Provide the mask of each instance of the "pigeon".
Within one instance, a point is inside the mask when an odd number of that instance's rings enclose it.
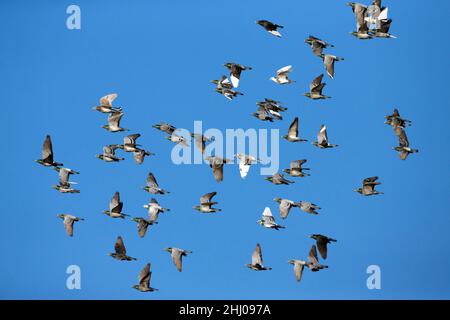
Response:
[[[309,237],[315,240],[316,240],[317,247],[319,251],[319,252],[323,259],[327,259],[327,244],[333,242],[337,242],[337,240],[336,240],[320,234],[313,234],[309,236]],[[317,252],[314,256],[316,257],[316,260],[318,260],[317,257]]]
[[[275,218],[273,216],[271,211],[269,207],[266,207],[263,212],[262,215],[262,219],[258,220],[257,219],[257,223],[266,228],[278,230],[281,228],[286,228],[283,226],[279,225],[275,222]]]
[[[211,201],[213,197],[218,193],[216,192],[209,192],[211,193],[204,194],[200,199],[200,205],[194,206],[193,208],[203,213],[212,213],[217,212],[222,210],[220,209],[211,207],[216,204],[217,204],[217,202],[213,202]]]
[[[313,54],[320,57],[323,52],[323,49],[326,48],[330,47],[334,47],[334,45],[328,43],[322,40],[311,35],[306,39],[305,38],[305,43],[308,43],[311,47]]]
[[[338,57],[334,55],[326,54],[321,54],[322,60],[323,58],[323,63],[325,67],[327,73],[331,79],[334,79],[334,65],[335,61],[340,61],[345,59]]]
[[[316,272],[325,268],[329,268],[327,267],[329,266],[320,264],[318,259],[317,250],[315,245],[312,245],[308,257],[308,261],[307,265],[311,272]],[[323,257],[323,255],[321,249],[320,251],[320,247],[318,244],[319,250],[319,251]],[[325,257],[327,252],[326,243],[325,245]]]
[[[382,184],[379,182],[377,182],[378,178],[378,176],[372,176],[374,177],[365,178],[362,183],[362,188],[355,189],[354,191],[359,193],[364,196],[369,196],[374,195],[383,194],[382,192],[378,192],[375,188],[376,186]]]
[[[365,20],[370,26],[375,25],[375,29],[380,27],[380,21],[389,19],[388,18],[388,8],[386,7],[381,7],[381,1],[373,1],[372,5],[370,5],[367,9],[367,17],[365,17]]]
[[[291,181],[284,178],[283,174],[277,173],[276,173],[270,177],[265,178],[265,180],[269,181],[272,183],[276,185],[280,185],[283,184],[288,185],[294,183],[294,181]]]
[[[359,29],[361,25],[366,24],[367,24],[366,18],[368,17],[368,8],[366,5],[358,3],[353,2],[349,2],[348,4],[347,2],[347,6],[350,6],[355,15],[357,24],[357,30]]]
[[[217,182],[219,182],[223,181],[223,168],[224,164],[228,163],[232,160],[222,158],[217,156],[209,156],[204,159],[209,162],[211,169],[212,167],[214,177]]]
[[[249,171],[250,167],[253,163],[259,162],[259,160],[255,157],[248,155],[240,153],[234,156],[239,160],[239,170],[241,178],[243,178],[244,179],[247,175]]]
[[[288,65],[276,71],[277,75],[275,77],[271,77],[270,80],[271,80],[278,84],[289,84],[294,82],[294,81],[289,79],[288,76],[290,71],[291,73],[292,69],[292,65]]]
[[[140,271],[139,276],[139,283],[138,285],[134,285],[133,288],[141,292],[149,292],[158,291],[158,289],[154,288],[151,287],[150,284],[152,272],[150,270],[150,263],[147,263],[144,268]]]
[[[130,215],[122,213],[123,204],[124,203],[120,201],[120,193],[115,191],[114,195],[110,201],[109,206],[109,210],[104,210],[103,213],[111,217],[112,218],[120,218],[125,219],[125,217]]]
[[[220,88],[216,88],[215,91],[220,94],[224,96],[229,100],[232,100],[239,95],[243,95],[243,93],[237,91],[232,89]]]
[[[368,23],[362,23],[357,29],[357,31],[355,31],[351,32],[352,35],[361,40],[366,40],[374,38],[372,37],[374,36],[370,33],[369,32],[369,28],[367,24]]]
[[[170,192],[159,187],[159,186],[154,175],[150,172],[149,171],[147,178],[147,186],[143,187],[144,190],[152,194],[163,194],[170,193]]]
[[[398,133],[395,134],[398,136],[398,145],[399,146],[392,148],[398,152],[401,160],[406,160],[409,154],[413,153],[417,153],[419,151],[418,149],[414,149],[409,146],[409,142],[405,131],[400,127],[399,126],[396,130]]]
[[[231,82],[229,80],[227,76],[223,75],[220,80],[211,80],[212,83],[216,84],[216,87],[215,91],[220,94],[224,95],[228,100],[232,100],[234,98],[239,95],[243,95],[243,93],[233,90],[233,86]]]
[[[317,136],[317,141],[312,142],[312,144],[319,148],[323,149],[326,148],[333,148],[339,146],[335,144],[330,144],[328,141],[327,134],[327,130],[326,126],[322,124],[320,128],[319,132]]]
[[[164,132],[170,135],[174,132],[177,128],[170,124],[163,122],[159,123],[161,124],[156,124],[152,126],[152,127]]]
[[[266,20],[259,20],[255,22],[260,25],[262,27],[268,32],[277,37],[281,37],[281,35],[279,31],[276,29],[280,28],[284,28],[283,26],[276,24]]]
[[[104,96],[100,99],[100,105],[93,108],[93,109],[102,113],[117,113],[122,111],[122,107],[114,107],[112,106],[112,102],[116,99],[118,95],[116,93],[112,93]]]
[[[62,219],[63,219],[64,227],[68,236],[72,237],[73,235],[73,228],[74,222],[80,221],[84,221],[84,219],[83,218],[79,218],[69,214],[59,214],[56,216]]]
[[[290,142],[303,142],[308,140],[303,139],[298,136],[298,126],[299,128],[298,121],[298,117],[295,117],[288,130],[288,134],[283,136],[283,138]]]
[[[252,70],[252,67],[250,67],[234,63],[225,63],[224,66],[228,68],[230,71],[230,76],[231,82],[234,88],[236,88],[238,87],[241,74],[242,71],[248,70]]]
[[[311,170],[308,168],[302,168],[302,165],[308,161],[306,159],[302,159],[300,160],[295,160],[290,163],[290,168],[288,169],[284,169],[283,172],[288,173],[290,176],[295,177],[301,177],[310,176],[310,174],[304,173],[303,170]]]
[[[120,127],[120,121],[124,114],[123,112],[112,112],[114,113],[110,113],[108,117],[108,124],[106,125],[104,125],[101,127],[108,131],[114,133],[116,132],[129,131],[129,129],[127,129]]]
[[[156,223],[157,220],[159,216],[159,213],[163,212],[170,211],[170,209],[161,207],[155,198],[152,198],[149,203],[143,206],[144,208],[148,209],[148,217],[149,215],[148,221],[151,223]]]
[[[192,133],[191,134],[191,135],[194,139],[195,146],[200,150],[202,154],[205,152],[206,144],[206,142],[209,142],[215,140],[211,137],[209,137],[202,135],[204,134]]]
[[[392,19],[386,19],[384,20],[380,20],[379,25],[373,32],[373,34],[375,37],[382,38],[395,38],[397,37],[389,33],[389,31],[392,21]]]
[[[254,116],[254,117],[262,121],[267,121],[272,122],[274,121],[274,117],[268,109],[264,106],[259,106],[257,111],[251,114]]]
[[[250,264],[246,264],[245,266],[255,271],[261,271],[268,270],[272,270],[272,268],[271,267],[267,267],[263,265],[263,259],[261,247],[259,243],[258,242],[254,251],[253,250],[252,259],[252,263]]]
[[[57,190],[62,193],[80,193],[80,191],[71,187],[72,184],[77,184],[73,182],[68,181],[71,174],[78,174],[80,173],[71,169],[67,168],[54,167],[55,170],[59,172],[59,184],[54,186],[53,187]]]
[[[399,127],[404,128],[411,125],[411,121],[406,119],[401,118],[398,109],[394,108],[393,113],[390,115],[385,116],[386,119],[385,124],[387,124],[393,127],[394,128]]]
[[[313,203],[305,201],[301,201],[298,203],[298,207],[303,211],[307,213],[313,214],[315,215],[320,214],[315,210],[320,210],[321,208],[317,205]]]
[[[282,219],[286,219],[287,218],[292,207],[299,207],[299,203],[297,203],[291,200],[287,199],[278,198],[274,198],[274,202],[275,201],[279,203],[279,210],[280,216]]]
[[[138,150],[139,150],[138,147],[139,146],[136,142],[136,140],[141,136],[138,132],[137,134],[132,134],[127,136],[123,138],[123,144],[121,145],[117,145],[118,147],[126,152],[134,152]]]
[[[42,152],[42,159],[41,159],[36,160],[36,162],[44,166],[49,167],[54,167],[63,166],[63,164],[61,163],[55,162],[53,156],[53,152],[52,143],[50,135],[47,135],[43,145]]]
[[[297,282],[300,282],[302,277],[303,271],[306,264],[307,266],[307,262],[303,260],[293,259],[292,259],[288,261],[288,263],[294,266],[294,274]]]
[[[172,260],[176,267],[179,272],[182,272],[182,257],[192,253],[192,251],[169,247],[170,248],[163,249],[166,251],[170,253],[171,253]]]
[[[146,156],[156,155],[154,153],[144,150],[137,148],[137,150],[133,152],[133,156],[136,163],[140,165],[141,164],[144,162],[145,155]]]
[[[314,100],[331,98],[330,96],[326,96],[322,94],[322,91],[326,84],[327,83],[322,83],[323,75],[324,74],[322,74],[313,79],[314,80],[310,83],[309,90],[311,90],[307,93],[304,93],[305,96],[309,98]]]
[[[179,144],[185,147],[189,146],[185,138],[184,137],[179,135],[174,132],[170,135],[165,137],[167,138],[166,139],[170,141],[176,143],[174,144]]]
[[[119,157],[118,158],[115,154],[115,150],[120,147],[116,143],[116,145],[112,145],[104,146],[103,149],[103,153],[99,155],[96,155],[96,157],[106,162],[118,162],[126,159]]]
[[[255,104],[257,104],[259,108],[264,108],[264,111],[271,116],[272,116],[278,120],[282,120],[281,112],[283,112],[287,110],[287,108],[281,106],[279,101],[276,101],[271,99],[265,98],[265,100],[264,101],[260,101]]]
[[[118,236],[117,240],[114,247],[115,252],[113,253],[109,253],[110,256],[117,260],[124,261],[129,261],[136,260],[138,259],[126,255],[126,249],[123,240],[121,236]]]
[[[137,226],[138,232],[139,237],[143,238],[145,235],[149,226],[153,224],[157,224],[157,222],[151,222],[148,220],[140,217],[136,217],[132,219],[133,221],[137,222]]]

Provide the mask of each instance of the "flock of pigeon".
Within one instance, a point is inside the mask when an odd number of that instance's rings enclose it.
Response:
[[[392,20],[387,18],[387,8],[381,7],[381,0],[374,0],[371,6],[350,2],[349,4],[355,14],[357,22],[357,31],[351,33],[360,39],[378,38],[394,38],[388,32]],[[320,234],[309,235],[315,242],[310,249],[307,261],[293,258],[287,262],[293,265],[296,280],[300,282],[305,265],[312,273],[329,267],[320,263],[317,248],[322,259],[327,259],[328,244],[337,240]],[[51,167],[59,172],[59,184],[53,187],[61,193],[80,193],[71,186],[76,183],[69,181],[70,176],[79,173],[54,160],[51,138],[47,135],[43,145],[42,158],[36,161],[45,167]],[[132,134],[125,137],[122,144],[112,144],[103,147],[103,153],[95,156],[104,162],[118,162],[125,159],[116,155],[116,150],[120,149],[128,153],[133,153],[136,164],[142,164],[145,157],[155,154],[142,148],[136,141],[141,134]],[[253,70],[250,67],[235,63],[227,63],[223,65],[229,70],[229,77],[224,75],[220,80],[211,80],[216,86],[215,91],[223,95],[230,100],[243,94],[235,90],[239,85],[242,71]],[[95,110],[108,115],[108,124],[102,127],[110,132],[118,132],[129,131],[119,125],[124,114],[122,108],[113,106],[113,101],[117,98],[117,94],[110,94],[101,98],[99,106],[94,107]],[[394,148],[399,153],[402,160],[406,159],[409,154],[419,150],[410,148],[404,128],[411,125],[411,121],[402,118],[395,108],[393,114],[386,116],[386,124],[392,126],[400,144]],[[309,36],[305,41],[311,48],[314,55],[322,59],[326,72],[330,78],[334,79],[334,62],[344,60],[332,54],[324,54],[322,50],[334,46],[316,37]],[[159,214],[171,210],[162,206],[153,198],[144,207],[148,212],[148,218],[138,217],[131,218],[137,223],[138,235],[144,237],[149,226],[157,224]],[[281,112],[288,110],[277,101],[267,98],[263,101],[257,102],[258,110],[253,114],[258,120],[267,121],[282,120]],[[321,208],[316,204],[306,201],[296,202],[288,199],[273,198],[279,205],[279,214],[282,219],[286,219],[291,209],[295,207],[307,213],[316,215]],[[163,122],[152,127],[168,134],[165,138],[174,143],[188,146],[188,139],[177,133],[177,128],[170,124]],[[102,212],[108,217],[125,219],[130,216],[122,212],[123,205],[119,192],[115,192],[109,204],[109,209]],[[192,208],[203,213],[213,213],[222,210],[213,206],[218,204],[211,199],[218,193],[210,192],[200,197],[200,203]],[[204,156],[212,169],[214,178],[218,182],[223,181],[223,165],[232,161],[216,156]],[[331,98],[322,94],[325,84],[322,73],[312,81],[308,92],[305,96],[312,99],[324,99]],[[149,262],[139,273],[139,283],[133,287],[141,292],[156,291],[150,286],[151,272]],[[374,188],[380,183],[377,176],[363,179],[362,187],[354,190],[364,196],[383,194]],[[307,159],[291,161],[289,168],[282,171],[290,176],[298,178],[310,176],[305,171],[310,169],[303,167]],[[256,271],[269,270],[273,269],[263,264],[262,250],[259,242],[252,254],[251,263],[245,266]],[[245,178],[251,165],[260,161],[256,157],[245,154],[239,154],[235,156],[239,161],[240,177]],[[256,222],[266,228],[278,230],[285,228],[277,223],[269,207],[265,207],[262,218]],[[137,260],[128,256],[122,237],[118,235],[111,258],[123,261]],[[165,249],[169,253],[178,271],[182,272],[182,259],[193,251],[170,247]],[[143,189],[153,195],[163,195],[170,192],[159,186],[154,175],[150,172],[147,177],[147,184]],[[321,125],[316,140],[312,144],[319,148],[333,148],[339,145],[329,143],[326,125]],[[301,142],[308,141],[299,137],[299,119],[295,117],[288,130],[288,134],[282,137],[289,142]],[[294,83],[288,78],[293,66],[289,65],[278,70],[271,80],[280,85]],[[68,235],[73,236],[73,223],[84,219],[68,214],[59,214]],[[274,36],[281,37],[279,30],[284,27],[265,20],[260,20],[256,22]],[[276,173],[265,179],[276,185],[288,185],[295,182],[285,178],[282,173]],[[212,138],[192,133],[196,147],[204,154],[206,145]]]

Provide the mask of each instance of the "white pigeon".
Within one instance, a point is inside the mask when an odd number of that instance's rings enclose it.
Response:
[[[275,83],[282,84],[288,84],[294,82],[288,78],[289,72],[291,72],[293,70],[291,65],[289,65],[279,69],[276,73],[277,73],[276,77],[272,77],[269,79],[275,82]]]
[[[258,159],[252,156],[240,153],[240,154],[235,155],[236,158],[239,159],[239,169],[241,178],[243,178],[244,179],[247,175],[249,171],[251,164],[252,164],[259,161]]]

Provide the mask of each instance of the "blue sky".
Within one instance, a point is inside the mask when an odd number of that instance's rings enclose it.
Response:
[[[354,15],[344,1],[229,1],[220,4],[210,1],[76,1],[81,8],[82,30],[66,29],[67,1],[2,1],[0,13],[2,48],[0,55],[0,109],[4,139],[1,166],[3,207],[0,234],[2,255],[0,299],[369,299],[450,298],[449,212],[448,208],[449,152],[446,146],[449,109],[447,96],[448,45],[437,30],[444,30],[450,4],[445,1],[431,1],[424,10],[422,1],[385,1],[393,21],[391,31],[399,39],[359,41],[349,34],[355,27]],[[163,121],[192,130],[194,120],[203,120],[203,128],[280,128],[282,135],[294,117],[299,116],[302,135],[312,141],[321,123],[327,124],[330,141],[341,145],[337,149],[319,150],[309,143],[291,144],[281,140],[280,166],[285,169],[291,160],[306,158],[312,174],[290,186],[271,186],[253,167],[245,181],[240,178],[237,166],[226,166],[224,182],[217,184],[206,165],[173,165],[169,157],[173,144],[150,125]],[[109,165],[95,158],[105,144],[120,143],[124,134],[111,134],[101,128],[107,117],[91,110],[103,94],[118,92],[116,103],[124,108],[123,126],[141,134],[140,143],[157,154],[138,167],[128,153],[124,162]],[[101,214],[115,191],[120,191],[126,213],[141,217],[147,214],[142,207],[151,197],[141,189],[150,170],[171,194],[157,197],[160,204],[171,209],[143,239],[138,238],[135,222],[111,219]],[[346,59],[336,64],[335,81],[325,77],[325,93],[334,98],[324,101],[312,101],[302,96],[312,79],[324,71],[321,62],[303,41],[310,33],[336,45],[328,51]],[[288,259],[306,257],[313,241],[306,236],[312,233],[326,234],[338,240],[329,250],[328,269],[318,273],[305,272],[301,284],[296,283]],[[278,232],[261,228],[256,222],[266,205],[278,216],[274,197],[313,201],[323,207],[319,216],[311,216],[294,209],[284,223],[288,228]],[[72,179],[79,182],[80,195],[62,195],[50,187],[58,181],[56,172],[36,164],[45,135],[51,133],[56,160],[82,173]],[[243,75],[239,89],[246,94],[231,102],[218,95],[209,81],[227,73],[222,64],[230,60],[254,67]],[[410,143],[421,151],[402,162],[391,148],[397,143],[391,128],[382,123],[395,106],[414,124],[407,131]],[[250,116],[264,97],[281,100],[288,109],[282,122],[263,123]],[[209,217],[191,209],[203,193],[218,191],[217,201],[223,212]],[[143,295],[132,289],[140,270],[147,261],[152,262],[152,285],[161,291]],[[363,197],[353,192],[364,177],[379,175],[384,196]],[[123,237],[129,254],[138,258],[138,262],[123,263],[107,257],[119,233]],[[261,243],[265,262],[273,271],[257,273],[245,268],[257,241]],[[173,246],[195,251],[184,262],[184,272],[178,273],[163,248]],[[276,69],[292,63],[294,84],[281,87],[268,80]],[[87,220],[76,225],[74,238],[67,237],[56,213],[71,213]],[[366,267],[373,264],[381,266],[382,290],[366,289]],[[66,290],[66,269],[72,263],[81,266],[81,290]],[[285,26],[281,40],[271,36],[254,22],[264,18]]]

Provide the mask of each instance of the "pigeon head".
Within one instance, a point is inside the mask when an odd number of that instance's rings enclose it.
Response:
[[[362,188],[358,188],[354,190],[355,192],[362,193]]]

